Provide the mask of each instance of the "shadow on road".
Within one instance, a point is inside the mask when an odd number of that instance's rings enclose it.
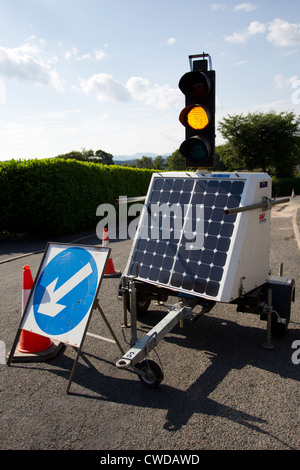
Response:
[[[210,397],[225,378],[232,370],[241,370],[249,365],[285,378],[300,381],[300,369],[292,363],[291,358],[292,353],[291,344],[299,335],[299,330],[293,330],[292,325],[286,337],[282,339],[275,340],[276,346],[273,351],[265,351],[260,344],[265,341],[265,329],[246,326],[242,326],[234,322],[211,316],[207,316],[202,318],[192,326],[186,326],[182,329],[177,327],[163,340],[176,347],[189,349],[191,356],[190,368],[195,376],[198,367],[200,376],[185,390],[171,386],[163,382],[158,390],[149,389],[140,382],[132,371],[120,371],[116,368],[115,363],[86,352],[82,352],[74,375],[72,389],[76,388],[75,383],[86,389],[86,393],[80,393],[71,389],[70,395],[91,399],[134,406],[166,410],[166,420],[163,426],[167,430],[171,432],[179,429],[186,424],[195,413],[219,417],[241,424],[246,427],[262,434],[272,435],[263,429],[267,421],[257,416],[243,412],[231,406],[220,403]],[[69,379],[73,363],[73,358],[63,354],[46,366],[47,370],[55,375]],[[199,363],[194,363],[193,350],[202,351],[204,355],[210,359],[210,365],[201,373]],[[106,370],[111,367],[111,375],[104,375],[95,368],[95,361],[100,361]],[[148,316],[154,324],[157,318],[163,312],[154,312],[154,317]],[[265,388],[269,384],[266,379]],[[271,436],[279,441],[279,437]],[[180,376],[177,381],[180,385]],[[289,444],[284,443],[288,449]],[[162,362],[167,362],[162,358]]]

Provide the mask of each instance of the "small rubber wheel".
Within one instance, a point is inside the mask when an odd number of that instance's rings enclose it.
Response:
[[[141,293],[137,292],[136,301],[137,316],[142,315],[146,313],[150,305],[151,301],[152,300],[148,298],[145,296],[139,294]],[[127,292],[126,299],[126,307],[128,311],[129,313],[130,311],[130,298],[128,293]]]
[[[137,298],[137,315],[141,314],[146,313],[150,305],[151,301],[151,300],[143,296],[140,296],[138,293]]]
[[[144,373],[142,374],[138,374],[139,378],[143,384],[151,388],[157,388],[160,384],[162,381],[164,377],[163,373],[160,367],[154,361],[148,360],[146,360],[138,364],[136,364],[136,368],[142,371]]]

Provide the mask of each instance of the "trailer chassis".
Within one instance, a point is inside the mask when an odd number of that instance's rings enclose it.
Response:
[[[123,276],[119,291],[119,298],[123,299],[124,318],[123,327],[131,327],[130,349],[115,364],[120,369],[132,369],[138,376],[143,384],[152,388],[158,388],[164,377],[161,367],[155,362],[148,359],[149,352],[156,348],[160,341],[179,323],[196,321],[199,317],[211,311],[216,302],[214,301],[188,295],[186,296],[164,288],[147,284],[131,276],[127,278]],[[268,282],[250,292],[244,294],[241,280],[240,296],[230,304],[236,304],[237,312],[251,313],[260,315],[260,319],[267,321],[267,330],[266,341],[261,345],[266,349],[273,349],[272,336],[284,336],[290,320],[291,303],[295,301],[295,280],[280,276],[271,275]],[[164,318],[139,340],[137,336],[137,320],[140,306],[143,313],[148,307],[152,299],[164,304],[169,296],[177,295],[179,299],[174,305],[168,306],[168,312]],[[202,308],[200,313],[194,313],[193,308],[199,304]],[[130,311],[130,323],[128,323],[127,312]],[[282,275],[282,264],[280,272]]]

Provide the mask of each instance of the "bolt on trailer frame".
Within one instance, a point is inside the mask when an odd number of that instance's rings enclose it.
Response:
[[[212,309],[217,302],[237,304],[237,311],[259,314],[261,319],[267,321],[267,340],[263,347],[272,348],[271,333],[283,335],[290,320],[291,302],[295,300],[295,280],[269,274],[269,263],[271,208],[277,204],[286,203],[289,199],[271,200],[271,177],[265,173],[210,173],[199,171],[195,172],[170,172],[153,174],[145,200],[136,234],[120,286],[120,296],[123,300],[124,312],[124,326],[128,326],[126,310],[130,310],[131,335],[130,350],[116,363],[117,367],[126,369],[132,367],[146,385],[156,388],[163,379],[163,374],[155,362],[144,359],[177,324],[187,320],[191,322]],[[169,308],[165,317],[141,339],[137,339],[137,315],[140,310],[146,311],[151,301],[165,302],[169,296],[177,296],[178,302]],[[202,307],[200,314],[193,314],[196,304]]]

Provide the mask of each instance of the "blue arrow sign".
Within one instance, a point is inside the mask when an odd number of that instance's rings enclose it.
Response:
[[[74,329],[83,319],[90,310],[92,306],[98,285],[98,271],[96,263],[92,255],[86,249],[79,247],[71,247],[59,253],[48,263],[39,277],[35,290],[33,301],[33,311],[36,323],[42,331],[49,335],[60,335],[68,332]]]

